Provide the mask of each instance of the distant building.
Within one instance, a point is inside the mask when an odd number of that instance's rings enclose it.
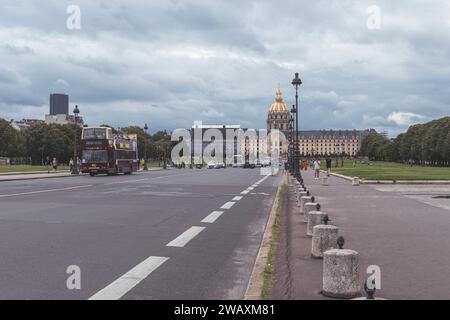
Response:
[[[355,156],[360,149],[363,138],[372,133],[376,133],[375,129],[368,129],[364,130],[321,130],[299,131],[299,135],[300,151],[301,155],[308,156],[318,155],[323,156],[327,155],[332,156],[338,155]]]
[[[361,146],[361,142],[363,138],[370,134],[378,133],[373,129],[367,129],[363,130],[310,130],[306,131],[302,130],[298,131],[299,138],[300,156],[332,156],[336,155],[355,156],[358,152]],[[283,102],[282,95],[280,88],[277,88],[275,101],[269,108],[267,119],[267,130],[277,129],[284,133],[286,140],[289,136],[289,123],[290,113],[287,105]],[[287,158],[288,146],[288,141],[281,141],[274,143],[269,141],[272,145],[271,151],[275,147],[279,147],[280,156],[285,159]]]
[[[69,96],[64,94],[50,94],[50,110],[49,114],[45,115],[45,123],[48,124],[61,124],[61,125],[73,123],[74,124],[76,123],[82,125],[84,124],[83,118],[79,116],[76,122],[74,115],[69,115]]]
[[[24,131],[30,128],[30,126],[25,123],[24,123],[20,121],[11,121],[10,123],[11,127],[15,129],[17,131]]]
[[[65,94],[50,94],[50,110],[49,115],[63,115],[61,114],[68,115],[69,113],[69,96]]]
[[[31,127],[36,126],[34,125],[44,124],[45,122],[44,120],[36,119],[22,119],[20,122],[25,124]]]
[[[227,154],[230,159],[235,155],[242,155],[243,159],[249,158],[256,159],[262,157],[266,158],[267,152],[267,138],[263,133],[256,130],[250,130],[239,125],[203,125],[194,124],[191,129],[191,152],[193,157],[195,151],[201,150],[202,154],[206,147],[213,141],[221,146],[223,157],[227,159]],[[211,139],[205,136],[205,132],[211,129],[215,129],[219,135],[219,139],[215,137]],[[194,137],[201,139],[202,146],[195,146]],[[237,140],[237,136],[240,129],[242,134],[240,142]],[[199,134],[201,131],[201,137],[195,137],[195,130],[199,130]],[[213,135],[214,131],[212,130],[208,132]],[[228,138],[233,141],[226,141],[227,137]]]

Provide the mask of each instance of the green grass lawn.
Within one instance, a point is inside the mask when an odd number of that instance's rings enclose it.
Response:
[[[344,162],[344,167],[335,168],[335,160],[333,163],[332,172],[341,174],[352,177],[354,176],[368,180],[450,180],[450,167],[427,167],[415,166],[411,167],[407,165],[389,162],[371,162],[371,165],[357,163],[355,167],[353,167],[353,161],[349,160]],[[339,160],[339,166],[342,164]]]
[[[18,172],[22,172],[26,173],[27,172],[38,171],[42,171],[46,172],[48,167],[44,166],[40,166],[24,165],[11,165],[9,166],[0,166],[0,173]],[[70,168],[67,166],[58,166],[58,171],[67,170]]]

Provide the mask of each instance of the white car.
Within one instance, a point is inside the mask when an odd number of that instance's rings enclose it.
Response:
[[[214,161],[210,161],[209,163],[208,161],[207,168],[209,169],[213,169],[217,167],[217,165]]]

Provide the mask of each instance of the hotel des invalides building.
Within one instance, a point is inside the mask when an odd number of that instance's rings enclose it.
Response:
[[[282,138],[278,138],[279,136],[289,138],[290,112],[288,107],[283,101],[282,92],[278,86],[275,95],[275,101],[269,106],[267,117],[267,137],[258,137],[258,132],[256,129],[256,135],[247,135],[239,142],[234,144],[233,150],[226,150],[230,147],[223,141],[215,141],[223,144],[223,153],[225,157],[228,154],[240,154],[246,157],[250,154],[252,159],[261,158],[265,155],[269,156],[272,151],[278,152],[281,159],[286,160],[288,151],[288,141]],[[327,156],[356,156],[360,148],[362,139],[370,134],[376,134],[375,129],[368,129],[364,130],[299,130],[299,134],[300,156],[307,158],[318,156],[322,157]],[[225,139],[227,129],[241,129],[245,132],[248,132],[246,128],[242,128],[238,125],[214,125],[194,124],[191,129],[192,138],[194,133],[194,129],[201,129],[202,133],[209,129],[215,129],[220,131]],[[275,129],[282,133],[282,135],[270,135]],[[202,140],[203,149],[211,142]]]
[[[367,129],[365,130],[299,130],[299,138],[300,154],[302,157],[327,156],[356,156],[361,146],[361,142],[363,138],[370,134],[376,134],[375,129]],[[283,102],[282,93],[278,86],[275,96],[275,101],[270,107],[268,111],[267,122],[267,128],[268,132],[274,129],[279,129],[288,139],[289,135],[290,113],[288,106]],[[288,147],[288,143],[280,141],[279,149],[281,158],[286,159]],[[277,149],[276,142],[271,142],[269,138],[269,144],[272,144],[271,150]]]

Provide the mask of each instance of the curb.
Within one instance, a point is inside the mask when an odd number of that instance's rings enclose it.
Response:
[[[283,176],[278,186],[275,198],[265,229],[264,233],[258,253],[246,291],[244,296],[244,300],[261,300],[261,293],[263,282],[263,273],[266,265],[272,237],[272,227],[275,221],[276,213],[276,209],[278,205],[278,201],[281,188],[286,182],[286,175]]]
[[[5,176],[25,175],[42,174],[48,174],[48,171],[29,171],[27,172],[10,172],[0,173],[0,177]],[[56,172],[57,173],[68,173],[71,171],[67,170],[64,170]],[[50,171],[52,172],[50,173],[55,173],[55,172]]]
[[[369,180],[359,179],[361,184],[406,184],[427,185],[450,185],[450,180]],[[344,175],[331,172],[330,175],[350,181],[352,181],[352,177],[346,176]],[[326,173],[326,171],[320,170],[324,173]]]
[[[51,174],[47,176],[41,176],[37,177],[32,175],[41,174],[47,174],[47,172],[35,172],[31,173],[30,172],[26,173],[18,173],[0,174],[0,183],[3,182],[19,181],[28,180],[45,179],[54,178],[58,178],[75,177],[84,176],[83,174],[75,175],[70,174],[70,173],[62,175],[57,175],[57,174],[53,176]],[[164,170],[161,168],[157,168],[153,169],[150,169],[147,171],[140,170],[136,172],[138,173],[143,173],[153,171],[157,171]],[[18,178],[13,178],[13,177],[18,175],[27,175],[29,176]],[[1,178],[4,177],[8,177],[4,179]]]
[[[3,182],[19,181],[28,180],[46,179],[57,178],[62,178],[71,177],[82,176],[80,175],[61,175],[57,176],[53,176],[39,177],[35,177],[29,176],[31,177],[14,178],[0,179],[0,183]]]

